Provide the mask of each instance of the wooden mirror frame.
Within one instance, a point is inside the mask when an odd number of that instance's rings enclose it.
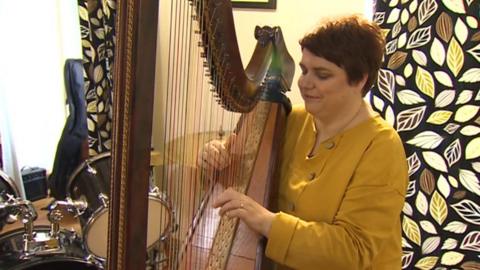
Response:
[[[158,16],[158,0],[117,0],[116,34],[113,95],[114,95],[113,109],[112,158],[110,192],[107,269],[145,269],[146,257],[146,235],[148,202],[150,149],[151,145],[155,73]]]

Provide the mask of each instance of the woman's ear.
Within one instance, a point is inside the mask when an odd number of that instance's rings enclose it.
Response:
[[[364,74],[361,80],[360,81],[360,82],[362,89],[365,85],[368,79],[368,74]]]
[[[357,81],[352,83],[352,87],[353,85],[359,92],[361,95],[363,92],[363,88],[364,88],[366,83],[368,79],[368,74],[364,74],[361,79],[360,79]]]

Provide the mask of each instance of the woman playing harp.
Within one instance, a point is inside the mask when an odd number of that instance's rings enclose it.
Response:
[[[172,2],[173,14],[183,14],[198,20],[198,26],[186,24],[174,17],[171,39],[180,43],[173,42],[168,53],[169,76],[166,80],[165,100],[161,111],[164,147],[158,147],[164,157],[159,185],[166,193],[174,208],[172,232],[166,240],[165,251],[168,267],[172,269],[230,269],[235,264],[237,269],[253,269],[256,259],[256,244],[249,244],[258,240],[258,235],[249,235],[241,225],[226,218],[218,218],[218,214],[212,210],[211,203],[223,187],[234,186],[239,191],[249,194],[249,190],[255,191],[261,200],[266,196],[257,190],[267,191],[269,174],[276,162],[273,143],[280,140],[286,112],[291,109],[290,104],[283,92],[289,90],[293,79],[294,63],[286,49],[280,29],[276,27],[257,27],[254,32],[258,43],[245,70],[241,61],[233,25],[233,17],[229,1],[192,1],[192,6],[186,6],[180,1]],[[198,149],[213,136],[222,136],[232,130],[238,135],[231,149],[236,158],[229,168],[219,173],[199,169],[196,165]],[[211,99],[209,91],[204,90],[204,74],[209,77],[211,90],[218,99]],[[204,58],[192,57],[182,49]],[[200,71],[194,68],[201,61]],[[241,246],[241,242],[248,243],[248,247]],[[250,181],[254,178],[262,181]],[[208,65],[208,71],[203,68]]]
[[[287,120],[286,133],[281,149],[279,176],[273,181],[279,181],[278,209],[266,209],[251,198],[232,189],[228,189],[215,200],[214,207],[220,207],[220,214],[241,219],[249,227],[267,238],[266,255],[277,263],[280,269],[324,269],[341,270],[364,269],[401,269],[401,232],[400,213],[403,206],[408,178],[406,159],[402,144],[396,131],[378,115],[364,102],[363,97],[376,79],[384,49],[384,40],[377,26],[360,18],[352,16],[326,22],[300,40],[302,55],[300,66],[302,72],[298,82],[304,105],[294,107]],[[207,169],[214,168],[220,171],[228,167],[231,153],[226,142],[216,140],[205,145],[199,164]],[[236,140],[234,136],[228,139],[228,144]]]

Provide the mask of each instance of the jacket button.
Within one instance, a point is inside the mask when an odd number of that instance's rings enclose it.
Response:
[[[335,143],[331,141],[326,143],[325,143],[324,147],[329,150],[333,148],[334,148],[335,144]]]
[[[313,171],[312,173],[309,174],[308,179],[309,180],[311,181],[315,179],[316,175]]]

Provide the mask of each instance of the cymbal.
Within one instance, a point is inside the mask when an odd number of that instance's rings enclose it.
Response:
[[[164,151],[156,151],[158,150],[151,151],[150,160],[150,166],[160,166],[165,165],[171,163],[180,163],[184,165],[191,166],[196,166],[197,154],[202,148],[204,144],[211,140],[219,137],[218,131],[210,131],[208,132],[198,132],[186,134],[182,135],[170,140],[166,143],[164,147]]]
[[[157,151],[151,151],[150,156],[150,166],[159,166],[165,163],[163,161],[163,157],[161,153],[162,152]]]

